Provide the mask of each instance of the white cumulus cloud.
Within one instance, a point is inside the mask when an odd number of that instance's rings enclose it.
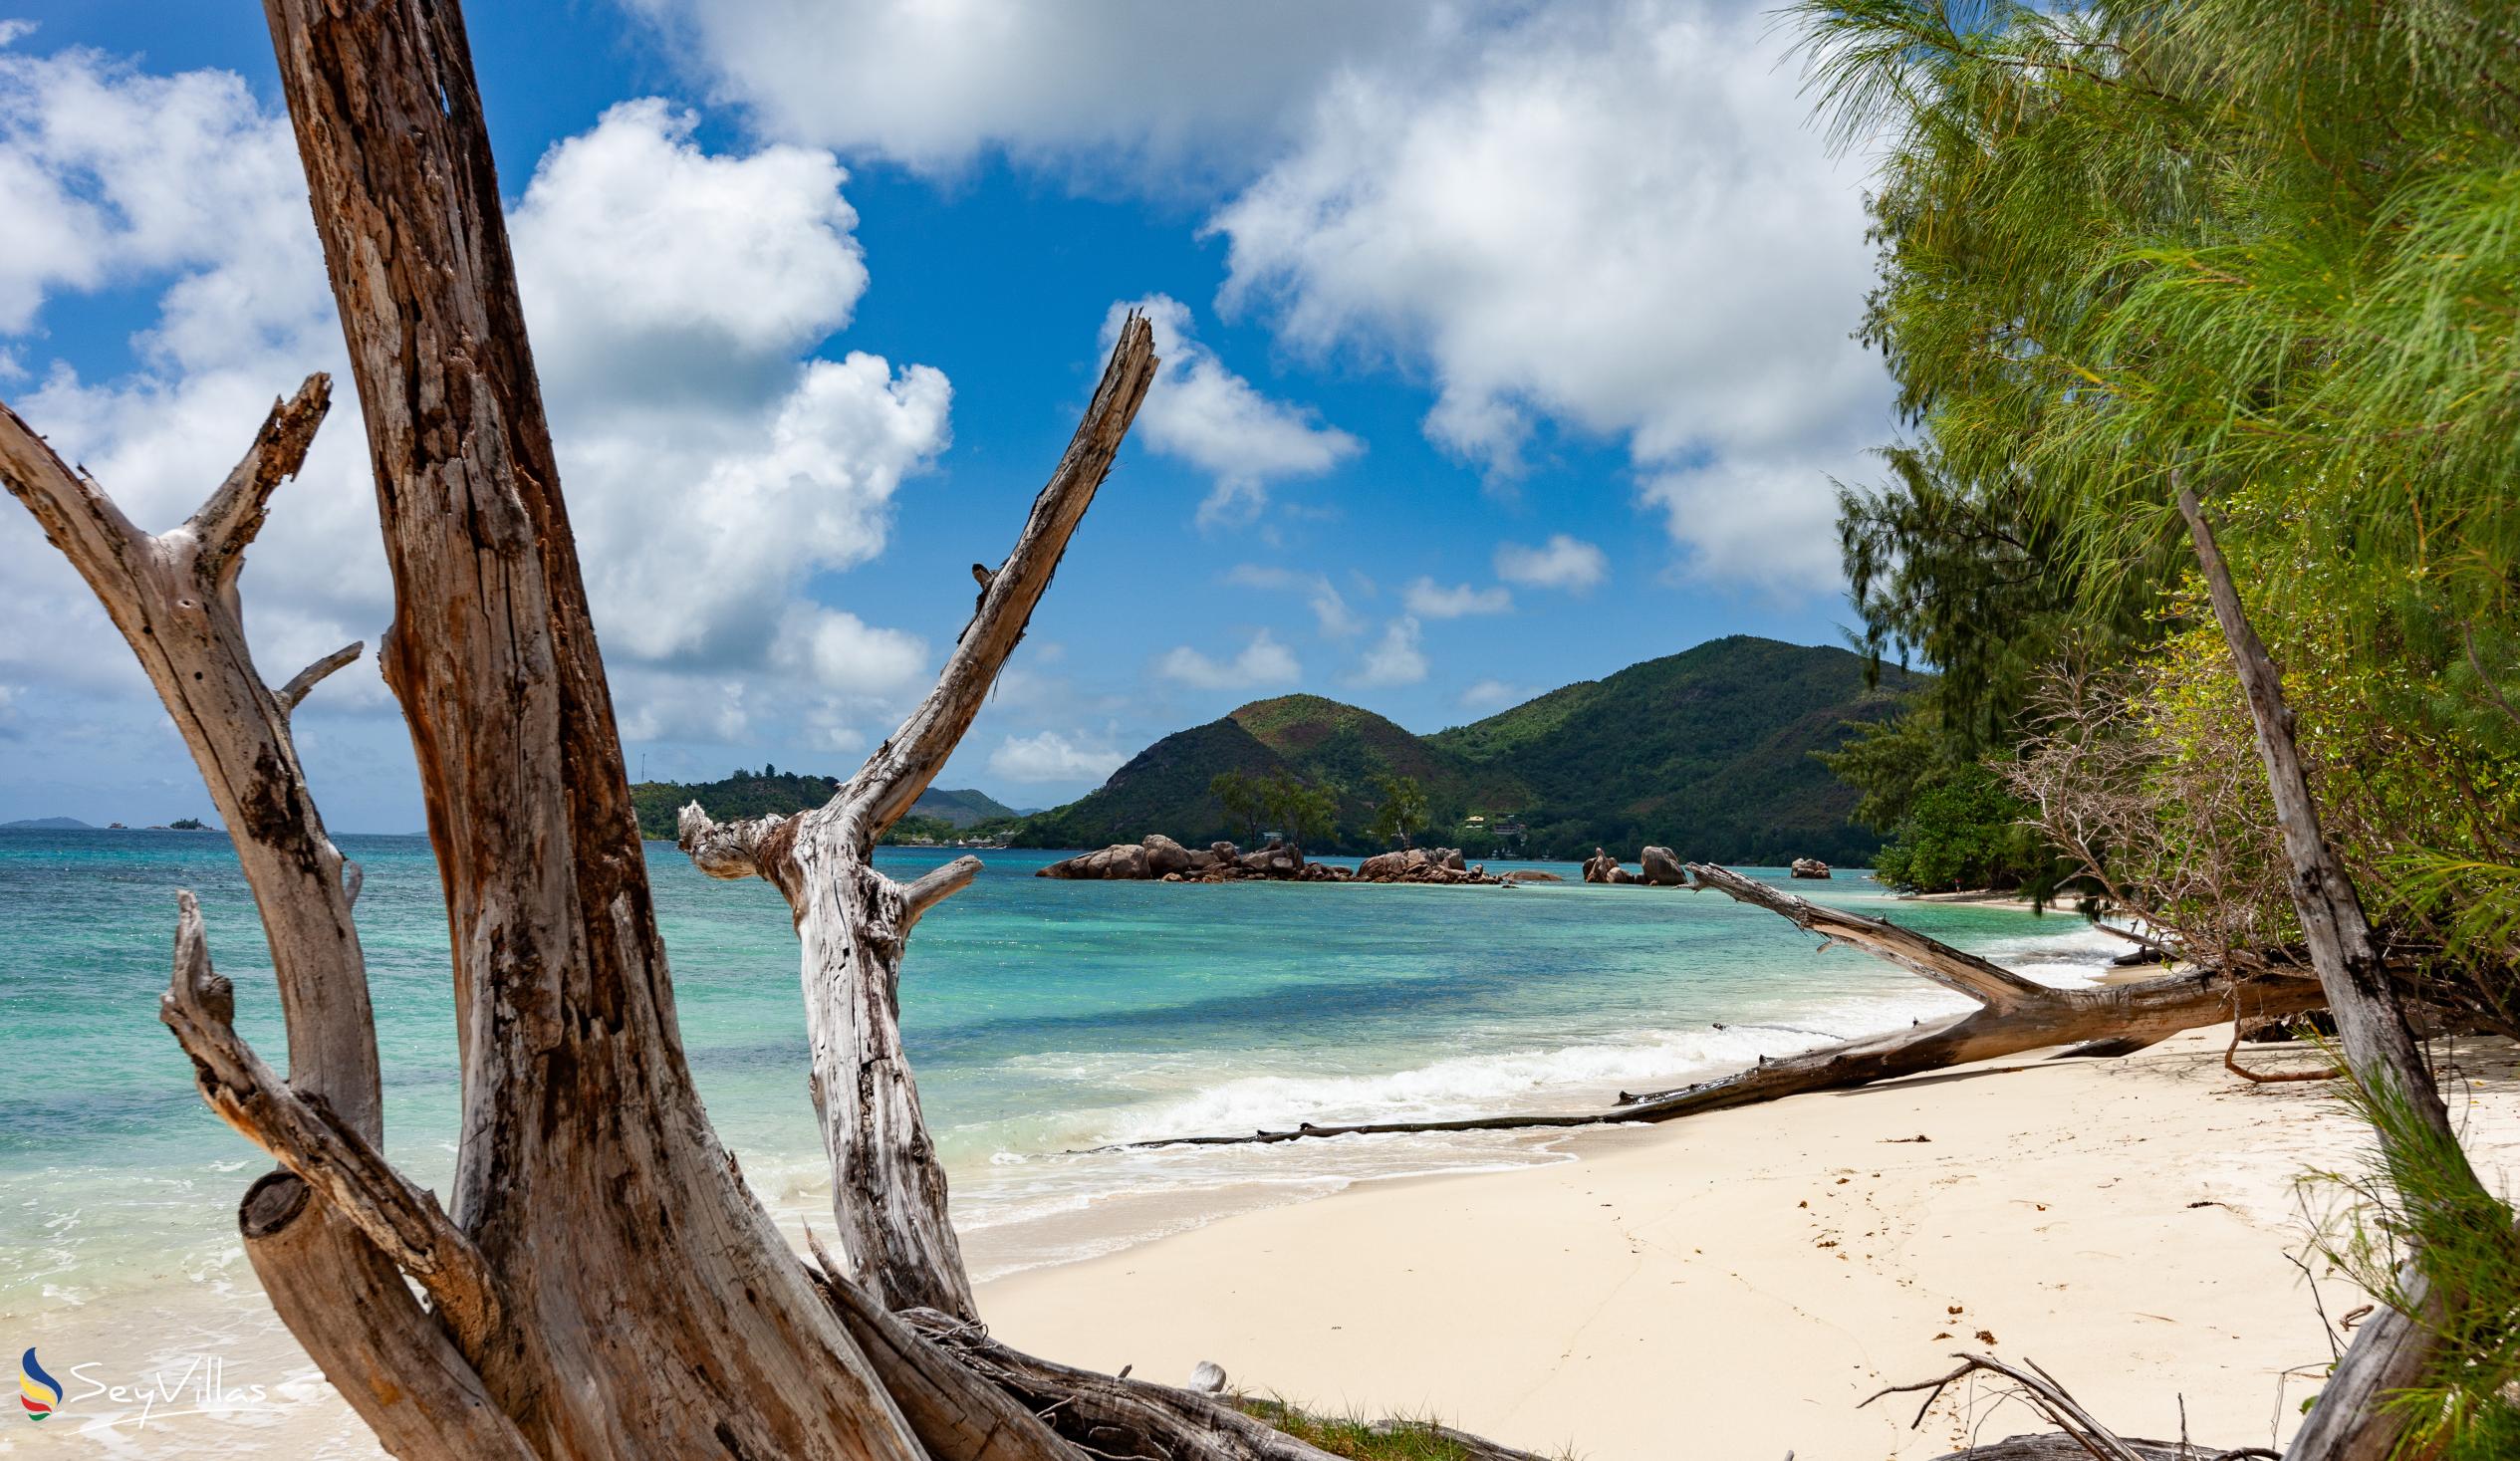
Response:
[[[1104,325],[1101,345],[1109,352],[1129,311],[1141,311],[1150,323],[1161,366],[1136,419],[1135,429],[1152,449],[1186,462],[1210,476],[1215,484],[1197,512],[1201,526],[1246,524],[1266,506],[1270,484],[1279,480],[1320,475],[1363,449],[1363,443],[1349,433],[1317,422],[1311,410],[1265,396],[1192,337],[1190,311],[1175,299],[1159,294],[1113,305]]]
[[[1008,780],[1029,783],[1090,781],[1100,783],[1128,758],[1112,747],[1047,729],[1031,736],[1008,735],[991,754],[987,763],[990,773]]]
[[[670,399],[735,373],[729,387],[758,386],[753,365],[788,360],[845,326],[870,277],[854,231],[858,216],[839,191],[847,175],[829,151],[774,145],[744,156],[710,155],[692,139],[698,117],[652,97],[617,104],[588,132],[562,139],[543,156],[510,223],[535,337],[538,368],[573,393],[597,394],[621,406],[652,392]]]
[[[955,171],[986,150],[1067,170],[1084,166],[1136,180],[1235,165],[1253,148],[1279,137],[1316,79],[1349,58],[1421,42],[1448,22],[1446,11],[1345,0],[1278,0],[1270,5],[1148,4],[1135,0],[630,0],[633,8],[649,16],[720,98],[738,102],[766,134],[891,159],[925,171]]]
[[[1439,586],[1429,577],[1419,577],[1403,590],[1403,602],[1409,612],[1423,619],[1443,619],[1508,612],[1514,608],[1509,590],[1495,586],[1480,590],[1468,584]]]
[[[628,733],[707,741],[792,736],[836,746],[893,714],[928,662],[923,641],[814,604],[807,580],[882,552],[895,492],[946,447],[952,390],[941,372],[857,352],[835,362],[808,355],[846,323],[868,280],[840,165],[828,154],[786,145],[721,155],[699,145],[689,114],[636,100],[548,150],[511,217],[520,282],[598,624]],[[242,586],[256,657],[275,679],[355,636],[374,641],[391,609],[359,413],[286,117],[224,71],[157,75],[87,49],[37,56],[0,48],[0,191],[14,209],[0,236],[0,354],[36,382],[11,404],[99,478],[143,527],[167,527],[199,503],[272,402],[314,367],[334,372],[337,403],[299,481],[282,488]],[[142,681],[91,597],[17,511],[0,515],[0,673],[14,682],[112,695],[145,694]],[[156,292],[156,312],[123,373],[90,378],[45,353],[44,316],[64,299],[108,289]],[[384,701],[373,670],[328,682],[327,708]]]
[[[1581,594],[1596,588],[1608,578],[1607,556],[1595,545],[1562,533],[1551,536],[1545,544],[1536,547],[1508,542],[1499,545],[1494,556],[1494,568],[1499,577],[1516,585]]]
[[[1350,607],[1346,598],[1325,574],[1299,572],[1284,568],[1244,564],[1231,569],[1224,578],[1228,585],[1302,596],[1315,616],[1320,633],[1327,638],[1349,638],[1363,631],[1365,622]]]
[[[1230,241],[1225,308],[1264,311],[1286,343],[1317,354],[1342,349],[1423,369],[1437,389],[1425,428],[1435,441],[1505,477],[1516,472],[1538,421],[1624,442],[1640,475],[1659,478],[1713,461],[1754,496],[1735,511],[1777,525],[1778,535],[1828,534],[1835,502],[1825,474],[1861,469],[1861,449],[1884,431],[1890,387],[1879,364],[1852,338],[1872,274],[1858,163],[1830,159],[1771,23],[1759,10],[1695,0],[1530,6],[1428,58],[1403,54],[1328,72],[1302,139],[1214,215],[1210,228]],[[1667,519],[1681,553],[1711,577],[1767,578],[1782,566],[1739,559],[1754,537],[1683,514]],[[1793,556],[1791,571],[1819,583],[1812,555]]]
[[[1530,697],[1530,691],[1506,681],[1493,678],[1483,678],[1474,682],[1461,693],[1457,702],[1462,710],[1481,713],[1500,709],[1518,703]]]
[[[1290,686],[1299,680],[1302,669],[1294,654],[1266,629],[1256,631],[1243,649],[1227,660],[1218,660],[1188,646],[1176,646],[1160,656],[1155,664],[1158,674],[1197,689],[1247,691]]]
[[[1420,646],[1421,626],[1417,617],[1403,614],[1389,621],[1381,637],[1366,650],[1349,683],[1362,687],[1385,687],[1414,684],[1426,679],[1430,665]]]

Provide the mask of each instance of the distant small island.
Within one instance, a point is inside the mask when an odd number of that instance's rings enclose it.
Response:
[[[67,817],[46,817],[0,823],[0,831],[93,831],[102,830],[76,819]]]
[[[757,772],[739,768],[717,782],[641,782],[632,785],[630,794],[642,838],[671,841],[676,835],[676,816],[683,805],[696,801],[713,818],[723,821],[796,813],[825,805],[839,788],[841,779],[823,775],[780,772],[769,764]],[[1003,846],[1003,835],[1026,815],[976,790],[928,789],[885,837],[886,844],[916,846]]]

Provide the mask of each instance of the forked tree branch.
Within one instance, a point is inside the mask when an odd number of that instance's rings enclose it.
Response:
[[[297,474],[330,407],[331,391],[330,375],[320,372],[309,376],[294,397],[275,404],[246,453],[199,509],[177,530],[193,543],[204,573],[223,587],[233,582],[244,549],[256,538],[265,519],[269,499],[281,482]]]
[[[155,537],[136,529],[96,482],[67,465],[17,414],[0,405],[0,483],[24,504],[109,610],[188,745],[220,819],[229,830],[268,935],[288,1028],[291,1084],[322,1100],[371,1143],[381,1140],[381,1096],[365,966],[351,912],[353,882],[307,788],[288,724],[288,710],[313,682],[313,669],[274,695],[253,665],[234,589],[243,553],[262,524],[270,494],[299,466],[331,400],[329,377],[317,373],[271,411],[236,467],[183,526]]]
[[[1060,464],[1039,495],[1011,553],[989,579],[974,617],[950,655],[935,687],[843,791],[856,809],[857,852],[863,856],[929,786],[961,740],[1026,627],[1073,535],[1107,474],[1157,368],[1151,325],[1134,310],[1128,317],[1094,396]]]
[[[179,913],[171,986],[161,1001],[161,1017],[193,1063],[202,1096],[228,1123],[306,1182],[430,1294],[468,1352],[475,1352],[496,1323],[498,1306],[494,1288],[478,1253],[430,1194],[405,1180],[375,1147],[333,1113],[321,1098],[302,1096],[267,1066],[235,1032],[233,986],[213,970],[198,902],[188,889],[178,894]]]
[[[678,814],[678,843],[704,873],[717,877],[764,876],[784,893],[800,936],[814,1099],[834,1173],[834,1216],[853,1279],[890,1311],[924,1306],[969,1319],[976,1308],[946,1206],[946,1177],[925,1124],[898,1030],[897,987],[905,937],[925,910],[971,881],[978,859],[960,858],[905,886],[873,867],[873,847],[928,786],[956,747],[1022,635],[1074,533],[1108,473],[1157,367],[1150,325],[1134,313],[1126,321],[1085,416],[1001,567],[984,579],[978,608],[928,696],[825,806],[795,816],[714,823],[695,802]]]
[[[243,558],[278,484],[298,469],[329,402],[329,379],[317,374],[271,412],[241,461],[185,525],[160,536],[138,531],[95,482],[70,468],[16,415],[0,405],[0,483],[23,503],[108,609],[189,747],[256,898],[286,1019],[290,1072],[285,1084],[232,1039],[215,976],[179,969],[166,1012],[216,1061],[225,1061],[237,1092],[275,1092],[297,1098],[297,1118],[312,1132],[375,1153],[382,1137],[380,1086],[364,960],[351,910],[361,873],[331,843],[296,756],[288,713],[337,655],[272,693],[253,666],[235,589]],[[385,1447],[397,1456],[467,1461],[532,1454],[447,1331],[459,1327],[479,1334],[486,1316],[462,1295],[461,1258],[438,1277],[447,1328],[420,1308],[399,1265],[329,1192],[321,1201],[295,1171],[282,1170],[254,1184],[239,1215],[245,1252],[276,1311]]]

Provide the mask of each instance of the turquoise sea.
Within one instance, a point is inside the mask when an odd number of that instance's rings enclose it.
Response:
[[[1081,883],[1031,877],[1053,852],[989,852],[981,879],[920,923],[902,975],[903,1030],[977,1277],[1114,1249],[1243,1208],[1316,1196],[1363,1178],[1560,1160],[1564,1138],[1492,1135],[1357,1138],[1266,1147],[1065,1155],[1110,1141],[1343,1119],[1577,1107],[1956,1007],[1954,998],[1859,953],[1829,953],[1774,915],[1702,893],[1571,881],[1516,888],[1294,884]],[[60,1454],[253,1454],[284,1434],[307,1455],[371,1453],[262,1304],[233,1238],[234,1200],[268,1161],[207,1112],[155,1008],[167,978],[176,888],[201,895],[217,966],[237,982],[240,1028],[275,1061],[284,1048],[258,923],[227,842],[214,834],[0,832],[0,1345],[40,1344],[52,1372],[88,1365],[71,1387],[223,1366],[207,1401],[71,1405],[49,1426],[0,1428],[0,1451],[61,1446]],[[713,1119],[763,1198],[793,1228],[826,1210],[829,1188],[809,1103],[796,945],[782,901],[767,884],[708,881],[668,844],[648,845],[687,1051]],[[345,837],[367,879],[358,907],[380,1029],[390,1153],[420,1182],[442,1188],[451,1167],[455,1075],[443,905],[427,842],[417,837]],[[1865,874],[1794,890],[1881,911],[2059,983],[2083,980],[2115,947],[2071,917],[2036,918],[2009,906],[1892,901]],[[879,861],[905,879],[951,854],[887,849]]]

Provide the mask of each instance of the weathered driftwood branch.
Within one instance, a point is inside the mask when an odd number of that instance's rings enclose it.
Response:
[[[357,660],[364,651],[364,641],[353,642],[313,662],[293,676],[274,696],[283,715],[291,714],[316,685],[336,671]]]
[[[93,480],[72,471],[16,413],[0,405],[0,483],[29,508],[46,534],[89,584],[130,645],[202,772],[213,806],[229,829],[268,932],[289,1032],[290,1080],[299,1090],[321,1096],[350,1126],[373,1141],[381,1136],[380,1090],[363,961],[342,880],[343,858],[328,837],[304,782],[283,706],[254,669],[235,593],[244,555],[276,484],[296,470],[330,402],[330,379],[319,373],[274,407],[237,466],[186,524],[154,537],[135,527]]]
[[[905,889],[904,935],[934,905],[969,885],[983,868],[982,860],[976,856],[967,854],[940,865],[910,882]]]
[[[933,1461],[1086,1461],[1086,1453],[1058,1436],[1046,1422],[1000,1386],[966,1366],[847,1278],[808,1228],[808,1239],[826,1295],[865,1352]]]
[[[1847,1089],[1953,1066],[2060,1046],[2080,1046],[2066,1054],[2115,1055],[2142,1049],[2179,1032],[2239,1017],[2290,1015],[2319,1006],[2319,985],[2306,979],[2201,971],[2125,984],[2076,989],[2048,987],[1896,924],[1816,903],[1715,865],[1691,863],[1695,884],[1774,911],[1835,945],[1872,951],[1979,1003],[1975,1011],[1764,1061],[1752,1069],[1675,1090],[1628,1096],[1610,1110],[1415,1121],[1301,1125],[1291,1130],[1169,1138],[1128,1143],[1132,1148],[1181,1144],[1263,1144],[1337,1135],[1549,1128],[1665,1120],[1812,1092]]]
[[[920,1308],[897,1317],[958,1361],[1004,1386],[1067,1438],[1098,1455],[1157,1461],[1331,1461],[1329,1453],[1277,1430],[1210,1395],[1140,1379],[1106,1375],[1031,1356],[995,1340],[979,1324]]]
[[[2278,1453],[2257,1446],[2225,1450],[2203,1447],[2187,1441],[2173,1442],[2122,1437],[2100,1422],[2058,1381],[2034,1361],[2024,1360],[2025,1369],[1986,1355],[1955,1353],[1961,1364],[1935,1379],[1885,1387],[1860,1402],[1859,1409],[1889,1395],[1924,1391],[1926,1395],[1909,1427],[1919,1428],[1936,1398],[1951,1384],[1975,1372],[1993,1373],[2012,1382],[2016,1393],[2061,1430],[2051,1434],[2013,1437],[1951,1453],[1938,1461],[2242,1461],[2246,1458],[2278,1458]]]
[[[2029,1360],[2028,1372],[1989,1355],[1954,1354],[1962,1363],[1935,1379],[1884,1387],[1858,1404],[1860,1409],[1887,1395],[1924,1391],[1926,1395],[1909,1427],[1919,1427],[1932,1404],[1951,1383],[1976,1372],[1996,1373],[2012,1381],[2023,1396],[2081,1450],[2100,1461],[2151,1461],[2151,1457],[2120,1437],[2095,1418],[2059,1383]]]
[[[293,1171],[270,1171],[247,1189],[238,1213],[245,1246],[268,1298],[392,1456],[449,1461],[535,1461],[539,1454],[490,1395],[479,1374],[416,1301],[404,1276],[343,1218],[325,1216],[328,1209]]]
[[[302,1096],[267,1066],[233,1030],[234,995],[231,983],[213,969],[197,899],[187,890],[178,893],[179,912],[171,986],[161,1000],[161,1017],[194,1064],[197,1086],[212,1108],[316,1191],[428,1293],[467,1350],[479,1353],[497,1320],[498,1299],[479,1253],[428,1193],[403,1178],[367,1139],[341,1122],[320,1097]]]
[[[1156,366],[1150,326],[1132,315],[1066,455],[1036,501],[1010,555],[986,583],[974,617],[928,696],[826,806],[794,817],[716,824],[694,803],[678,816],[679,845],[713,877],[763,876],[787,896],[800,937],[815,1098],[835,1178],[835,1216],[850,1274],[889,1310],[923,1306],[970,1319],[975,1309],[946,1204],[946,1179],[925,1128],[897,1024],[897,984],[905,937],[923,911],[972,880],[978,860],[959,858],[905,887],[872,866],[875,844],[928,786],[967,729],[1052,578],[1071,537],[1108,472]]]
[[[188,748],[235,849],[264,926],[287,1028],[289,1090],[320,1105],[343,1130],[373,1146],[382,1140],[380,1088],[364,960],[351,911],[359,870],[330,841],[298,760],[283,698],[267,689],[248,650],[237,591],[245,554],[278,485],[297,470],[330,403],[330,379],[318,373],[272,409],[238,464],[183,526],[153,537],[135,528],[94,481],[68,467],[15,413],[0,405],[0,478],[90,586],[131,648]],[[399,1268],[330,1202],[314,1200],[297,1176],[282,1171],[255,1185],[239,1215],[244,1249],[276,1311],[387,1449],[404,1457],[508,1455],[525,1447],[512,1422],[488,1402],[480,1377],[410,1291]]]
[[[2432,1178],[2463,1197],[2485,1200],[2485,1190],[2466,1164],[2446,1110],[2399,1003],[2349,872],[2326,838],[2305,772],[2279,670],[2247,614],[2210,524],[2193,489],[2180,488],[2176,499],[2247,700],[2290,867],[2292,898],[2310,956],[2336,1022],[2347,1070],[2381,1107],[2408,1111],[2432,1130],[2434,1162],[2446,1155],[2456,1166]],[[2287,1453],[2290,1461],[2378,1461],[2394,1453],[2409,1415],[2387,1398],[2420,1376],[2437,1347],[2436,1298],[2411,1263],[2402,1281],[2414,1317],[2393,1313],[2361,1330]],[[2384,1125],[2380,1132],[2385,1148],[2403,1140]]]

